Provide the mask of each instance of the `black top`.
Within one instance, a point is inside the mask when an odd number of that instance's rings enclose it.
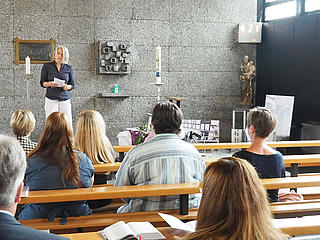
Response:
[[[250,163],[254,166],[260,178],[264,179],[269,178],[284,178],[285,176],[285,170],[283,157],[281,153],[280,152],[274,153],[276,154],[266,155],[258,154],[246,151],[240,151],[236,153],[233,156],[247,160]],[[278,193],[278,189],[276,190],[267,190],[270,202],[275,202],[279,201]]]
[[[42,68],[41,72],[41,76],[40,85],[44,88],[43,83],[46,82],[54,81],[54,78],[58,78],[65,81],[65,84],[70,85],[74,88],[74,77],[73,70],[71,66],[67,64],[62,63],[61,68],[59,72],[55,62],[54,60],[53,62],[45,63]],[[46,91],[46,97],[52,100],[64,101],[70,99],[71,97],[69,91],[62,90],[64,89],[60,87],[53,87],[55,88],[48,87]]]

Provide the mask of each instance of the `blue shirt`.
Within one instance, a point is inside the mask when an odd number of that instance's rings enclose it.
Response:
[[[56,165],[48,163],[39,157],[33,156],[27,160],[27,166],[25,180],[25,184],[29,187],[31,191],[42,190],[63,189],[67,189],[78,188],[73,184],[67,182],[63,183],[61,177],[62,172],[60,168]],[[91,213],[91,211],[88,206],[86,202],[81,202],[76,202],[51,203],[43,204],[26,204],[19,216],[19,219],[46,218],[52,209],[57,208],[63,206],[67,206],[71,208],[74,206],[77,206],[71,211],[75,211],[75,215],[87,215]],[[91,178],[94,173],[94,168],[90,160],[85,153],[77,152],[79,163],[80,176],[80,180],[84,187],[89,188],[91,185]]]
[[[201,182],[206,166],[197,149],[192,145],[179,139],[176,134],[157,134],[148,142],[139,145],[131,149],[126,155],[116,176],[115,186],[137,185],[158,184],[170,184],[190,182]],[[153,211],[158,210],[175,209],[179,208],[179,196],[174,195],[172,196],[146,197],[126,199],[127,204],[119,208],[118,212]],[[189,207],[199,207],[200,201],[200,194],[189,194]]]
[[[54,78],[58,78],[65,81],[65,84],[73,86],[72,87],[73,90],[74,88],[74,75],[72,67],[70,65],[62,63],[60,71],[59,72],[55,62],[54,60],[53,62],[45,63],[42,68],[41,72],[41,76],[40,85],[44,88],[43,83],[46,82],[54,81]],[[70,93],[69,91],[65,91],[63,88],[59,87],[50,87],[46,88],[46,97],[52,100],[64,101],[70,99],[71,97]]]
[[[253,153],[248,151],[242,151],[235,153],[233,156],[247,160],[250,164],[254,166],[260,178],[264,179],[271,178],[284,178],[285,176],[285,170],[283,157],[281,153],[277,151],[277,153],[269,155],[265,155]],[[275,202],[279,201],[278,192],[278,190],[267,190],[270,202]]]

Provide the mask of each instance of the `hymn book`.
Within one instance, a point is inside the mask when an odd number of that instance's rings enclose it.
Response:
[[[152,240],[165,239],[165,238],[151,223],[147,222],[131,222],[127,224],[122,221],[120,221],[100,231],[99,232],[99,233],[102,237],[105,240],[128,240],[135,239]]]

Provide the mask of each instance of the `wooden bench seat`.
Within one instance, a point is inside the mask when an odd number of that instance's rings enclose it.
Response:
[[[66,201],[85,200],[111,198],[123,198],[143,196],[148,196],[169,195],[199,193],[201,188],[198,183],[183,183],[179,184],[147,185],[118,187],[108,186],[97,187],[89,189],[50,190],[46,191],[31,191],[29,197],[22,199],[22,203],[38,203],[51,202]],[[104,227],[114,223],[120,219],[128,221],[143,221],[147,220],[159,224],[161,223],[156,221],[162,221],[155,212],[146,212],[142,213],[129,213],[122,215],[111,213],[96,213],[90,216],[73,217],[69,217],[66,225],[60,225],[59,218],[52,223],[47,221],[47,219],[23,220],[22,223],[28,226],[40,229],[68,229],[88,227]],[[297,215],[316,214],[320,209],[320,200],[318,201],[310,201],[290,203],[283,203],[283,207],[279,203],[271,204],[271,210],[275,215],[282,216],[286,216],[285,212],[289,214],[299,214]],[[262,182],[266,189],[272,189],[282,187],[287,187],[308,186],[311,184],[316,184],[320,187],[320,176],[306,176],[302,177],[291,177],[283,179],[263,179]],[[180,219],[196,219],[196,209],[192,209],[186,213],[179,214],[177,210],[170,210],[179,215]]]
[[[176,195],[185,195],[189,194],[200,193],[200,188],[199,183],[180,183],[178,184],[170,184],[148,185],[137,185],[116,187],[108,185],[104,185],[99,187],[88,188],[72,189],[49,190],[39,191],[30,191],[28,197],[24,198],[20,201],[20,204],[37,203],[46,203],[55,202],[72,201],[91,200],[104,199],[127,198],[153,196]],[[310,187],[320,186],[320,176],[314,176],[292,177],[283,178],[263,179],[261,180],[266,190],[267,189],[292,188]]]
[[[251,142],[244,142],[240,143],[206,143],[192,144],[199,150],[204,150],[223,149],[235,149],[248,148],[251,144]],[[276,147],[280,148],[289,147],[319,147],[320,145],[320,140],[309,140],[305,141],[282,141],[268,142],[267,144],[271,147],[275,148]],[[115,151],[119,153],[120,155],[120,160],[122,160],[124,156],[124,153],[129,151],[133,146],[114,146]]]
[[[126,222],[137,221],[148,221],[157,226],[163,226],[163,219],[159,217],[158,212],[168,213],[177,217],[182,220],[196,220],[198,209],[190,209],[188,215],[181,215],[178,210],[157,211],[147,212],[123,213],[119,214],[113,213],[96,213],[89,216],[69,217],[65,226],[60,224],[61,218],[56,218],[53,222],[49,222],[45,219],[21,220],[20,222],[30,227],[38,229],[44,229],[59,230],[66,229],[68,230],[81,228],[82,232],[86,228],[94,227],[101,228],[111,225],[121,220]],[[283,202],[273,203],[270,205],[270,209],[273,215],[278,218],[302,216],[307,215],[319,215],[320,211],[320,200],[306,200],[308,201],[292,202]]]
[[[297,164],[298,168],[300,166],[316,166],[320,165],[320,154],[308,154],[306,155],[287,155],[283,156],[284,158],[284,163],[287,168],[293,164]],[[95,173],[103,173],[115,171],[118,171],[121,165],[121,162],[116,162],[114,163],[110,163],[96,164],[94,165],[95,171]],[[218,159],[219,158],[205,158],[204,160],[207,166]]]
[[[319,215],[320,213],[320,199],[316,200],[307,200],[292,202],[283,202],[271,203],[270,208],[271,211],[275,218],[296,217],[310,215]]]
[[[315,215],[317,216],[308,216],[297,218],[292,218],[274,219],[274,225],[276,228],[280,228],[283,232],[291,236],[303,235],[320,234],[320,215]]]
[[[62,218],[56,218],[52,223],[45,219],[20,220],[21,223],[27,226],[37,229],[41,230],[46,229],[56,230],[67,229],[76,229],[81,231],[85,228],[96,227],[102,229],[107,226],[111,225],[119,221],[131,222],[132,221],[148,221],[157,226],[163,226],[164,221],[158,214],[158,212],[166,213],[177,217],[182,220],[195,220],[197,216],[198,209],[190,209],[188,215],[183,215],[179,214],[179,210],[155,211],[146,212],[124,213],[96,213],[92,215],[87,216],[75,217],[68,217],[67,222],[64,226],[60,224]],[[81,230],[78,228],[82,228]]]
[[[295,218],[275,219],[273,222],[274,226],[279,229],[283,232],[291,236],[307,235],[316,234],[320,234],[320,216],[319,215],[315,216],[308,216],[300,218]],[[66,234],[62,235],[69,238],[72,240],[94,240],[101,239],[97,232],[90,232],[86,233]],[[169,227],[159,227],[158,230],[165,234]],[[167,240],[175,239],[174,238],[166,235]]]

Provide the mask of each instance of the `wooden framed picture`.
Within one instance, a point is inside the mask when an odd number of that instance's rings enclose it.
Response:
[[[54,49],[55,41],[52,37],[50,40],[22,40],[17,37],[13,40],[15,42],[16,46],[16,51],[14,63],[17,65],[25,63],[25,59],[28,55],[30,58],[30,63],[37,64],[41,64],[55,60],[54,59]]]

